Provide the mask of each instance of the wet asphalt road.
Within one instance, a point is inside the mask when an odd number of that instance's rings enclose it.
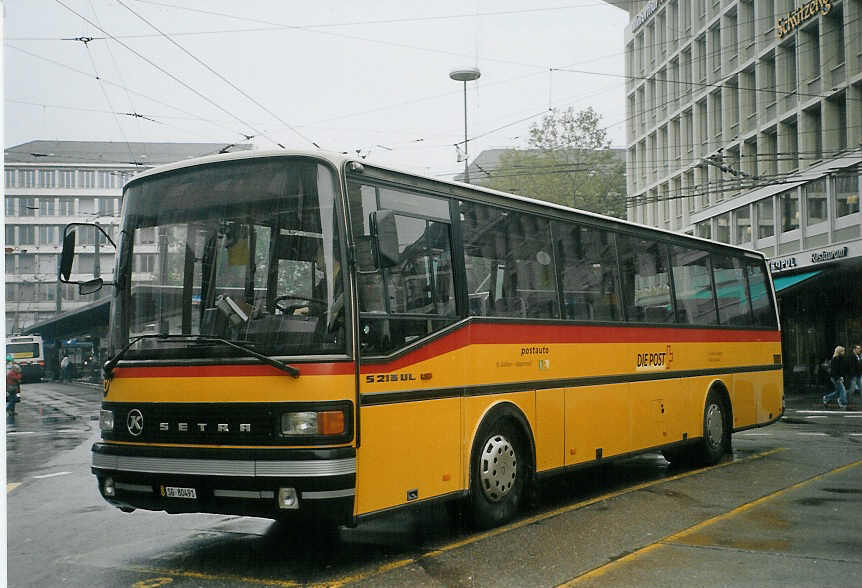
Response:
[[[544,482],[538,502],[514,523],[481,535],[467,530],[441,506],[380,518],[353,529],[341,529],[336,538],[309,528],[289,528],[260,519],[206,515],[125,514],[103,503],[89,470],[89,447],[97,438],[98,389],[49,383],[26,386],[14,428],[7,431],[8,581],[10,586],[82,585],[105,586],[344,586],[557,586],[562,584],[604,586],[862,586],[862,411],[824,411],[814,401],[793,400],[782,423],[735,435],[733,458],[713,468],[697,470],[673,469],[656,453]]]

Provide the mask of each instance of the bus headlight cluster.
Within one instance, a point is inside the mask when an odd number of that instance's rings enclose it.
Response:
[[[281,417],[281,434],[285,436],[314,435],[339,435],[345,433],[345,413],[341,411],[303,411],[283,413]]]
[[[112,432],[114,428],[114,415],[113,411],[104,409],[100,411],[99,425],[100,423],[100,430],[104,432]]]

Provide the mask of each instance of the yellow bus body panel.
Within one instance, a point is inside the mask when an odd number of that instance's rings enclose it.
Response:
[[[355,379],[353,375],[321,376],[301,376],[297,379],[286,374],[276,376],[164,377],[116,378],[111,381],[103,401],[108,402],[175,402],[202,403],[261,402],[265,403],[342,400],[355,401]]]

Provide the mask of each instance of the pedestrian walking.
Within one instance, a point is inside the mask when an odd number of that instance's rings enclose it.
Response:
[[[837,397],[838,399],[839,408],[846,409],[848,405],[847,394],[844,383],[848,376],[847,372],[848,364],[845,359],[845,348],[839,345],[835,349],[830,364],[830,377],[833,387],[833,391],[823,396],[822,401],[824,407],[827,407],[830,401]]]
[[[69,382],[71,379],[71,361],[67,354],[64,355],[60,363],[61,375],[62,382],[65,383]]]
[[[847,387],[848,399],[856,390],[862,399],[862,345],[856,343],[848,360],[849,366],[849,382]]]
[[[7,402],[6,406],[7,424],[14,424],[15,414],[15,406],[20,400],[20,396],[22,373],[20,366],[7,360],[6,389],[6,398]]]

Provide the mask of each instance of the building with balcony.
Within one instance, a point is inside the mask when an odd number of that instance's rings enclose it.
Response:
[[[862,304],[857,293],[862,274],[862,216],[860,212],[862,145],[862,0],[669,0],[634,1],[606,0],[629,12],[631,18],[624,34],[626,76],[628,220],[759,250],[769,256],[779,296],[784,338],[784,363],[789,381],[813,378],[814,366],[831,353],[835,345],[862,341]]]
[[[5,271],[6,333],[17,333],[32,325],[93,303],[97,296],[80,297],[76,286],[60,284],[56,278],[65,224],[76,222],[97,223],[115,240],[118,233],[122,190],[125,183],[136,174],[153,166],[234,149],[249,149],[250,145],[228,146],[224,144],[196,143],[150,143],[51,141],[31,141],[5,150]],[[85,280],[99,276],[111,280],[114,250],[103,236],[89,227],[77,233],[76,255],[72,279]],[[136,272],[151,272],[155,251],[148,252],[144,243],[134,262]]]

